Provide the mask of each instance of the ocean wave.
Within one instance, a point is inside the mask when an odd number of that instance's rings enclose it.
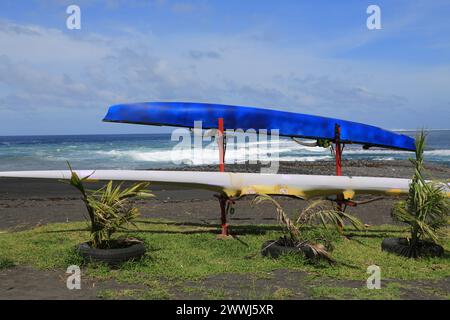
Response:
[[[329,152],[329,150],[321,147],[312,147],[301,145],[291,140],[281,139],[277,141],[268,139],[267,141],[251,141],[247,142],[230,140],[227,143],[228,146],[236,146],[236,148],[248,148],[252,149],[255,148],[259,148],[276,144],[278,144],[278,148],[284,152],[306,151],[314,153],[318,153]],[[314,141],[305,141],[306,142],[316,142]]]
[[[380,161],[392,161],[396,159],[393,157],[376,157],[371,160]]]
[[[349,154],[374,155],[372,154],[381,155],[413,155],[413,152],[409,151],[397,150],[380,150],[382,149],[366,150],[346,149],[345,151],[344,149],[344,154]],[[428,150],[424,151],[425,155],[438,156],[450,156],[450,149],[438,149],[436,150]]]
[[[96,153],[101,156],[125,160],[152,162],[167,162],[182,163],[197,164],[218,163],[218,150],[215,148],[205,148],[200,152],[196,153],[191,149],[151,151],[143,150],[120,150],[98,151]],[[240,148],[238,149],[227,149],[226,154],[226,162],[231,163],[242,163],[250,160],[269,161],[275,161],[279,160],[286,161],[315,161],[332,159],[332,155],[289,155],[290,149],[282,149],[277,151],[269,148],[252,148],[248,149]],[[288,153],[287,156],[283,154]]]
[[[178,141],[170,141],[170,135],[154,136],[111,136],[96,137],[83,136],[75,137],[7,137],[0,141],[0,168],[14,170],[62,169],[67,168],[67,160],[76,168],[150,168],[173,167],[181,163],[196,165],[207,164],[216,164],[218,160],[218,145],[212,138],[210,142],[203,142],[203,151],[199,154],[195,154],[191,151],[173,147],[179,146]],[[248,139],[244,143],[243,139],[229,139],[227,144],[226,163],[242,163],[249,160],[256,161],[301,161],[310,162],[328,160],[333,162],[334,158],[329,149],[301,145],[290,139],[282,137],[277,141],[268,136],[266,141],[263,136],[262,140]],[[358,145],[349,144],[345,148],[343,156],[345,160],[362,159],[381,161],[402,160],[414,157],[414,152],[374,148],[365,151]],[[450,153],[449,134],[430,134],[428,148],[425,152],[425,160],[450,164]],[[273,142],[278,142],[278,148],[273,149]],[[315,142],[305,138],[304,142]]]
[[[440,149],[438,150],[431,150],[425,151],[425,155],[440,156],[450,156],[450,149]]]
[[[280,157],[280,160],[284,161],[288,161],[292,162],[296,161],[305,162],[311,162],[318,161],[331,160],[334,158],[330,155],[331,156],[296,156]]]

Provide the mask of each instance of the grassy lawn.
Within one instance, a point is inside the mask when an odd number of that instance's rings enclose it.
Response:
[[[127,263],[115,269],[102,265],[84,265],[83,273],[96,280],[113,279],[120,283],[144,285],[146,289],[130,289],[119,291],[103,291],[100,296],[107,298],[118,298],[131,297],[149,299],[175,298],[184,294],[192,294],[207,298],[227,298],[227,288],[211,285],[208,279],[229,274],[230,281],[243,279],[242,286],[247,286],[247,298],[283,299],[296,297],[296,288],[308,284],[308,295],[314,298],[331,298],[392,299],[399,298],[403,289],[408,288],[410,280],[442,280],[450,277],[449,239],[443,244],[447,252],[445,257],[410,260],[380,251],[382,238],[405,235],[406,228],[388,225],[372,227],[365,231],[345,230],[346,237],[338,237],[332,255],[339,262],[333,266],[325,264],[314,265],[297,256],[285,256],[277,260],[262,257],[259,253],[263,241],[278,238],[282,233],[278,226],[271,225],[233,226],[233,231],[239,235],[237,240],[219,241],[215,237],[216,228],[200,225],[182,225],[166,220],[139,220],[137,231],[129,231],[129,235],[145,240],[148,250],[145,258],[139,261]],[[26,265],[41,269],[64,269],[73,264],[81,264],[81,260],[74,250],[75,245],[89,239],[86,222],[45,225],[28,231],[0,233],[0,269],[10,268],[15,265]],[[308,273],[301,281],[294,277],[283,286],[264,292],[257,283],[271,282],[273,270],[283,270],[287,275],[291,273]],[[387,281],[382,290],[369,290],[364,287],[368,275],[366,271],[368,266],[374,264],[381,268],[382,279]],[[447,293],[436,289],[432,293],[443,298],[449,298]],[[352,282],[358,283],[351,288],[343,284]]]

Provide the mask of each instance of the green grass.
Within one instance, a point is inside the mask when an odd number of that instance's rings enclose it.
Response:
[[[447,300],[450,300],[450,293],[443,290],[439,288],[430,287],[427,287],[423,288],[417,288],[425,294]],[[418,289],[416,288],[415,288],[413,289]]]
[[[11,268],[14,267],[14,262],[8,259],[4,258],[1,258],[0,256],[0,270],[5,269]]]
[[[312,292],[312,296],[316,298],[327,299],[345,300],[350,299],[364,300],[368,299],[373,300],[386,300],[399,299],[401,291],[401,285],[394,283],[385,286],[381,289],[368,289],[363,287],[357,288],[342,287],[330,286],[321,286],[313,287],[311,291]]]
[[[127,298],[136,299],[141,296],[142,296],[142,294],[141,290],[134,289],[130,289],[116,290],[104,289],[106,290],[101,290],[98,294],[99,298],[110,299],[125,299]]]
[[[380,266],[382,279],[411,280],[421,279],[436,280],[450,277],[450,261],[448,253],[442,258],[407,259],[381,251],[380,247],[383,237],[406,235],[406,229],[394,226],[387,226],[372,227],[366,231],[346,230],[349,239],[341,237],[334,244],[335,248],[332,254],[339,264],[333,266],[323,263],[316,265],[296,256],[285,256],[276,260],[262,257],[259,253],[262,243],[267,240],[277,238],[282,235],[281,229],[274,225],[233,226],[233,231],[239,234],[239,240],[216,240],[215,228],[199,225],[181,225],[169,221],[145,219],[138,223],[138,229],[128,234],[143,239],[148,247],[146,256],[140,261],[126,263],[116,269],[111,269],[107,266],[90,264],[84,267],[84,274],[96,279],[112,279],[125,283],[145,285],[152,289],[138,295],[144,298],[171,297],[170,288],[179,287],[185,281],[195,281],[222,274],[245,274],[259,279],[270,278],[269,273],[276,269],[308,272],[310,281],[315,281],[324,277],[336,280],[360,280],[363,285],[368,277],[366,271],[368,266],[374,264]],[[83,263],[74,248],[78,244],[89,239],[86,222],[52,224],[25,231],[0,233],[0,269],[17,265],[29,265],[39,269],[50,269],[65,268],[70,265]],[[395,296],[396,291],[392,288],[375,293],[366,289],[356,290],[353,296],[375,298],[382,293],[388,298]],[[316,287],[313,291],[313,295],[340,296],[340,290],[350,290],[346,288],[326,288]],[[288,288],[273,294],[269,298],[286,298],[292,296]],[[223,296],[222,292],[211,290],[207,295],[218,298]],[[448,238],[443,244],[447,251],[450,247],[450,242]],[[122,296],[130,295],[135,292],[125,291]],[[104,292],[105,297],[110,297],[112,293]]]
[[[279,288],[272,294],[273,298],[277,299],[282,300],[290,298],[294,296],[294,293],[291,289],[287,288]]]

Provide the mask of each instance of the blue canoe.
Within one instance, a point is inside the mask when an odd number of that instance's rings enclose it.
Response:
[[[361,144],[369,147],[374,146],[394,149],[415,151],[414,139],[410,137],[373,126],[360,123],[318,116],[259,108],[214,104],[178,102],[148,102],[144,103],[122,104],[111,106],[103,121],[149,125],[184,127],[192,128],[195,121],[201,121],[204,129],[218,128],[218,118],[224,118],[224,129],[240,129],[244,130],[253,129],[258,130],[262,129],[271,130],[278,129],[281,136],[315,139],[326,139],[334,141],[336,137],[336,125],[340,125],[340,140],[345,143],[352,143]]]

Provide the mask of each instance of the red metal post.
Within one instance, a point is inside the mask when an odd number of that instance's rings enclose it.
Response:
[[[336,174],[337,176],[341,176],[342,174],[342,148],[340,138],[341,130],[340,126],[336,124],[335,131],[335,150],[336,170]]]
[[[341,129],[340,127],[337,123],[335,126],[335,153],[336,169],[336,173],[337,177],[342,175],[342,149],[343,151],[341,144]],[[342,194],[338,194],[336,199],[338,208],[339,211],[343,211],[343,203],[344,199]],[[343,225],[338,225],[341,230],[343,229]]]
[[[219,158],[219,168],[220,172],[225,172],[225,166],[224,162],[225,158],[224,135],[224,123],[223,118],[218,118],[218,136]],[[227,199],[225,196],[221,195],[219,198],[220,207],[221,211],[221,237],[225,238],[229,236],[229,230],[227,220],[227,208],[226,210],[227,203]]]
[[[224,196],[221,196],[219,199],[221,211],[221,236],[225,237],[229,236],[229,226],[227,222],[227,214],[226,210],[227,200]]]
[[[220,172],[224,172],[225,170],[225,166],[224,161],[225,157],[224,140],[224,123],[223,118],[219,118],[218,121],[218,137],[219,157],[219,166]]]

